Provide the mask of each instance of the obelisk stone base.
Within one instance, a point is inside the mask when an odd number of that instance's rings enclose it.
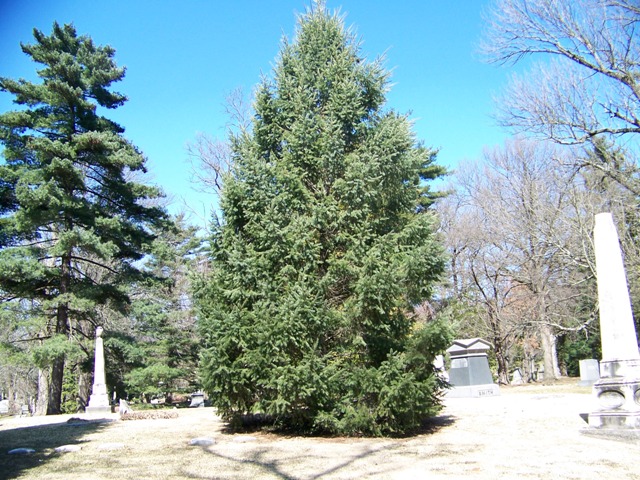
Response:
[[[93,416],[97,415],[101,415],[107,413],[112,413],[112,408],[109,402],[109,399],[105,386],[94,386],[94,393],[92,393],[89,400],[88,405],[85,409],[85,413]]]
[[[593,390],[600,407],[594,412],[590,413],[588,421],[590,427],[605,429],[640,429],[640,360],[628,360],[606,361],[601,363],[601,373],[603,377],[594,384]]]
[[[108,394],[104,393],[93,393],[90,397],[88,405],[85,409],[85,413],[92,416],[105,414],[112,413],[112,408],[109,402]]]
[[[111,406],[102,407],[93,407],[87,406],[85,409],[85,414],[89,416],[101,416],[107,414],[111,414],[112,410]]]

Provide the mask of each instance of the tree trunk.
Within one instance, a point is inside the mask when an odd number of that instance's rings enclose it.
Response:
[[[61,414],[62,393],[63,387],[65,359],[63,355],[54,359],[51,371],[49,399],[47,410],[47,415]],[[63,254],[62,259],[60,285],[60,294],[64,295],[69,292],[71,272],[71,257]],[[69,308],[68,303],[62,303],[58,306],[57,313],[56,334],[61,334],[68,335],[68,326]]]
[[[16,391],[15,386],[12,381],[7,387],[7,390],[5,394],[0,393],[0,399],[9,399],[9,413],[16,413],[15,408],[17,396],[17,392]]]
[[[523,361],[522,365],[524,372],[524,380],[528,383],[536,380],[535,373],[536,373],[535,360],[535,355],[534,351],[530,345],[528,337],[523,340]]]
[[[498,370],[497,375],[499,384],[508,385],[509,383],[509,369],[508,362],[504,353],[505,349],[501,342],[496,338],[494,338],[494,345],[496,358],[498,366]]]
[[[62,413],[61,409],[64,372],[64,366],[65,362],[64,357],[58,357],[53,362],[51,369],[51,375],[49,389],[49,394],[47,410],[47,415],[56,415]]]
[[[80,371],[78,375],[78,395],[77,400],[78,404],[77,407],[79,412],[84,412],[88,402],[91,393],[92,383],[92,377],[90,372]]]
[[[46,415],[49,401],[49,372],[39,368],[38,373],[38,377],[37,394],[34,415]]]
[[[544,376],[544,381],[552,381],[559,378],[559,373],[556,348],[556,338],[551,327],[547,324],[543,324],[540,330],[541,339],[543,354]]]

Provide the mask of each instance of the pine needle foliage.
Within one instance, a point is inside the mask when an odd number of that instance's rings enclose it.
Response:
[[[196,369],[199,345],[189,292],[190,277],[197,269],[197,262],[201,259],[200,254],[202,239],[198,237],[196,228],[187,225],[184,214],[174,217],[175,230],[166,232],[153,243],[153,248],[143,267],[153,276],[144,282],[134,285],[131,297],[132,303],[127,318],[130,323],[135,352],[126,362],[131,369],[125,376],[126,391],[130,398],[141,395],[150,396],[166,396],[172,393],[189,393],[198,390]]]
[[[157,231],[165,227],[166,213],[153,203],[161,194],[157,188],[134,181],[135,175],[145,171],[145,157],[123,136],[124,128],[102,115],[105,110],[117,108],[125,103],[127,97],[110,89],[113,83],[122,80],[125,72],[113,59],[115,52],[110,46],[96,46],[89,37],[77,35],[74,26],[54,24],[50,36],[34,28],[35,43],[22,45],[23,52],[42,67],[37,72],[41,83],[0,77],[0,89],[13,95],[17,109],[0,114],[0,142],[4,148],[0,176],[0,300],[17,303],[38,326],[31,333],[41,344],[41,367],[49,370],[50,385],[47,413],[60,413],[63,377],[69,342],[93,336],[98,304],[121,309],[128,300],[123,284],[140,274],[135,264],[149,249]]]
[[[441,382],[434,374],[431,360],[448,346],[450,332],[438,321],[418,329],[409,311],[429,297],[443,270],[443,249],[434,236],[432,216],[428,209],[435,196],[426,182],[445,173],[435,162],[435,152],[418,144],[407,116],[383,108],[390,78],[380,59],[370,62],[361,56],[359,43],[340,16],[317,4],[300,17],[294,41],[284,41],[271,78],[264,78],[256,92],[253,128],[232,137],[233,169],[225,179],[221,200],[222,218],[215,220],[211,246],[211,275],[195,289],[204,348],[201,365],[203,383],[214,405],[230,420],[257,413],[286,429],[352,435],[402,434],[419,426],[422,420],[438,411]]]

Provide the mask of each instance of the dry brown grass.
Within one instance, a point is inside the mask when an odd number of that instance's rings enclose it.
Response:
[[[504,394],[518,393],[535,394],[561,394],[565,393],[570,394],[591,394],[592,390],[591,386],[581,386],[578,379],[570,377],[563,377],[563,378],[549,382],[531,383],[519,385],[505,386],[501,386],[501,392]]]
[[[225,433],[224,426],[209,408],[178,410],[179,418],[93,423],[73,426],[66,423],[68,417],[0,419],[0,478],[10,478],[87,480],[92,479],[263,479],[448,478],[483,478],[608,479],[640,479],[634,464],[640,455],[640,445],[584,435],[580,432],[587,426],[578,415],[589,411],[591,403],[590,388],[577,386],[574,380],[549,385],[529,385],[502,388],[500,397],[476,399],[447,399],[445,411],[432,425],[430,432],[403,439],[326,438],[296,437],[262,433],[242,434]],[[36,454],[21,456],[7,455],[8,450],[16,447],[35,447]],[[210,446],[189,446],[190,440],[197,437],[212,437],[216,443]],[[66,444],[79,444],[83,449],[72,453],[55,453],[54,448]]]

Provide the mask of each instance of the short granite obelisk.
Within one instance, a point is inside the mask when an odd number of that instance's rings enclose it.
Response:
[[[618,237],[611,213],[602,213],[595,216],[594,237],[602,350],[602,360],[600,364],[600,379],[595,383],[593,388],[599,404],[599,409],[589,414],[589,423],[591,427],[611,429],[628,428],[636,429],[640,428],[640,355],[620,246]]]
[[[100,414],[111,413],[111,409],[107,392],[105,374],[104,349],[102,335],[103,331],[103,327],[96,327],[96,340],[94,360],[94,379],[92,393],[89,400],[88,405],[85,410],[87,414]]]

